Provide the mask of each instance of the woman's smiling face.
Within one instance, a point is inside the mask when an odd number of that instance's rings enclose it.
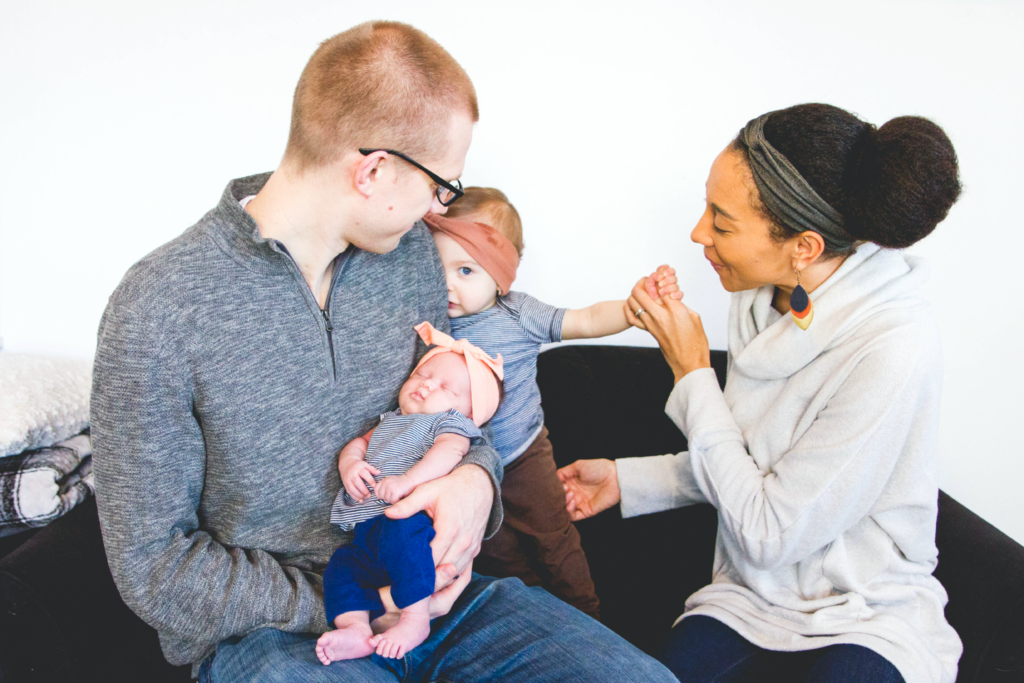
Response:
[[[706,185],[706,208],[691,234],[691,239],[704,247],[704,254],[719,276],[724,288],[730,292],[752,289],[765,285],[783,282],[791,273],[792,248],[787,248],[788,242],[778,242],[771,236],[771,223],[756,209],[757,192],[749,166],[742,154],[732,149],[730,144],[714,161]]]

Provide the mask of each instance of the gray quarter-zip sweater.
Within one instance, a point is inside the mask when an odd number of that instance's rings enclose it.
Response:
[[[336,460],[343,445],[372,427],[380,414],[396,408],[398,390],[424,349],[412,327],[423,320],[448,331],[446,280],[431,236],[419,222],[392,253],[377,255],[351,247],[338,261],[325,311],[321,311],[295,263],[279,243],[264,238],[238,201],[261,190],[269,174],[232,181],[216,207],[194,226],[132,267],[111,297],[100,325],[94,372],[91,417],[99,515],[110,569],[126,604],[158,631],[164,654],[172,664],[200,663],[222,639],[267,626],[294,632],[325,631],[321,574],[333,550],[351,538],[329,522],[332,502],[341,486]],[[474,446],[463,462],[482,466],[492,479],[496,493],[487,532],[492,535],[501,521],[499,457],[490,446]]]

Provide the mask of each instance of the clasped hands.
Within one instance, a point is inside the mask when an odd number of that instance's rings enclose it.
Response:
[[[665,358],[673,373],[675,382],[693,370],[711,367],[709,344],[699,315],[682,302],[683,294],[678,287],[674,269],[663,265],[650,275],[640,279],[634,287],[625,307],[625,314],[628,322],[635,327],[648,331],[657,341]]]

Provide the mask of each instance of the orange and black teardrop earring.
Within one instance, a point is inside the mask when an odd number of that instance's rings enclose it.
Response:
[[[796,273],[798,282],[790,297],[791,316],[798,327],[803,330],[807,330],[813,320],[814,312],[813,304],[810,299],[809,295],[800,283],[800,271],[793,271]]]

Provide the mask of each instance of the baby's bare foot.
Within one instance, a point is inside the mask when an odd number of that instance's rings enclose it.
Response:
[[[332,662],[363,657],[373,653],[374,647],[369,642],[372,632],[368,624],[351,624],[345,627],[326,632],[318,640],[316,646],[316,655],[324,665],[328,665]]]
[[[386,631],[370,638],[369,644],[380,656],[390,658],[400,658],[425,641],[430,632],[430,622],[426,599],[403,610],[398,622]],[[416,609],[422,604],[423,609]]]

